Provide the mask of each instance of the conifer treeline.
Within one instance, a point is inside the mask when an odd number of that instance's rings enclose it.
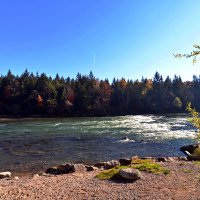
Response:
[[[78,72],[76,79],[73,79],[61,77],[57,74],[55,78],[47,77],[45,73],[35,75],[26,71],[20,76],[14,76],[9,69],[6,76],[1,75],[0,80],[0,115],[13,116],[95,116],[118,115],[153,113],[164,113],[185,112],[187,102],[191,102],[194,107],[198,110],[200,110],[200,76],[198,77],[194,75],[192,82],[183,82],[180,76],[174,76],[172,81],[168,76],[164,81],[161,74],[156,72],[152,80],[142,78],[142,81],[134,80],[136,81],[122,79],[120,80],[114,78],[111,84],[107,79],[103,80],[96,79],[91,71],[89,75],[82,75]]]

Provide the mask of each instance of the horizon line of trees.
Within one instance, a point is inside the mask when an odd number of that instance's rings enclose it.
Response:
[[[111,84],[108,79],[100,80],[93,75],[92,71],[87,75],[82,75],[78,73],[75,79],[69,77],[65,78],[57,74],[55,78],[49,77],[44,73],[40,74],[35,74],[31,73],[26,69],[20,76],[16,75],[15,77],[9,69],[7,75],[0,75],[0,116],[16,116],[20,117],[37,116],[96,116],[119,115],[146,114],[168,113],[185,112],[188,102],[192,103],[196,110],[200,110],[200,78],[195,75],[193,77],[193,81],[189,81],[183,82],[180,76],[176,76],[176,74],[172,80],[168,75],[164,81],[162,76],[157,71],[152,79],[141,78],[141,81],[137,80],[113,79]]]

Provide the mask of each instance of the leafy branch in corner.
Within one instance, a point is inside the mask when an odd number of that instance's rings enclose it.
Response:
[[[194,107],[193,109],[191,106],[191,102],[190,101],[187,105],[187,106],[186,110],[193,116],[190,118],[188,118],[188,120],[191,124],[192,123],[193,126],[197,128],[197,133],[196,140],[199,141],[200,141],[200,121],[199,112],[196,111]]]
[[[193,57],[193,65],[197,62],[197,58],[200,54],[200,45],[199,45],[196,44],[192,46],[196,49],[194,50],[189,54],[172,54],[176,57],[174,58],[181,58],[186,57],[184,58],[189,58]]]

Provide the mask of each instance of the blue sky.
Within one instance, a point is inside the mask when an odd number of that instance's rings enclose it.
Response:
[[[172,78],[174,74],[181,75],[183,80],[191,80],[193,74],[200,75],[200,62],[193,66],[191,59],[174,59],[173,53],[182,52],[180,53],[191,52],[193,44],[200,43],[200,0],[168,0],[164,1],[158,0],[71,0],[36,0],[32,1],[22,0],[0,0],[0,74],[6,74],[9,68],[15,74],[21,74],[27,67],[29,71],[36,73],[46,72],[46,74],[54,76],[57,72],[61,75],[66,76],[75,77],[78,71],[82,74],[88,74],[91,69],[96,77],[113,79],[113,77],[120,78],[139,79],[143,76],[151,79],[156,71],[160,72],[165,77],[169,74]]]

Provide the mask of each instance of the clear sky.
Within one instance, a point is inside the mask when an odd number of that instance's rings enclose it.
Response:
[[[139,79],[143,76],[151,79],[156,71],[157,71],[165,77],[169,74],[172,78],[174,74],[181,75],[183,80],[191,80],[193,74],[200,75],[200,61],[193,67],[192,60],[182,59],[175,59],[172,53],[180,53],[191,52],[193,44],[200,43],[200,0],[55,0],[0,0],[0,74],[6,74],[9,68],[15,74],[21,74],[27,67],[29,71],[36,73],[46,72],[46,74],[54,76],[57,72],[61,75],[65,76],[75,77],[78,71],[82,74],[88,74],[91,69],[96,77],[112,79],[114,77],[119,78],[123,77],[127,79]]]

